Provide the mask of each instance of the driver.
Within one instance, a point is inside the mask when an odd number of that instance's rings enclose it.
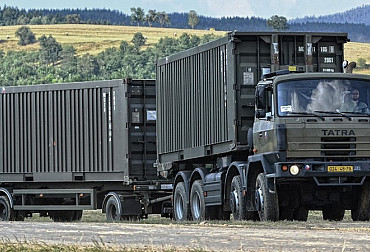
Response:
[[[341,112],[369,112],[368,105],[367,107],[366,103],[359,101],[360,94],[358,89],[352,89],[351,93],[351,97],[345,97],[345,101],[342,105],[340,109]]]

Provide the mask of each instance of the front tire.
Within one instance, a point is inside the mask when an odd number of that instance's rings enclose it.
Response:
[[[173,208],[174,212],[174,219],[178,222],[183,222],[189,220],[190,214],[189,199],[188,195],[186,191],[184,182],[179,182],[176,186],[173,199],[174,199],[174,204]]]
[[[259,216],[261,221],[275,221],[279,220],[279,207],[278,203],[277,194],[275,193],[270,193],[268,188],[267,185],[267,180],[266,176],[262,173],[261,173],[257,176],[256,185],[256,194],[255,198]]]

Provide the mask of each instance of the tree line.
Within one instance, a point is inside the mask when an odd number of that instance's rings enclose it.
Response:
[[[40,24],[73,23],[99,24],[110,25],[142,25],[156,27],[186,28],[207,29],[211,29],[227,31],[271,31],[275,29],[271,26],[269,26],[266,19],[255,17],[226,17],[218,18],[206,17],[199,15],[194,11],[190,11],[187,13],[172,13],[158,12],[154,10],[150,10],[146,13],[141,7],[131,9],[131,14],[128,15],[116,10],[102,9],[66,9],[60,10],[36,9],[26,10],[5,6],[0,9],[0,25],[17,25]],[[364,42],[370,42],[369,24],[363,22],[363,17],[367,18],[369,6],[365,6],[345,13],[351,16],[351,22],[341,23],[325,22],[325,17],[321,17],[314,19],[309,19],[301,21],[294,20],[288,21],[289,27],[288,31],[297,32],[347,32],[351,41]]]
[[[139,7],[138,8],[132,7],[130,16],[129,16],[117,11],[105,10],[86,10],[88,9],[80,10],[81,9],[73,10],[68,9],[62,10],[31,10],[27,11],[23,9],[19,9],[15,7],[4,6],[2,10],[0,6],[0,26],[11,25],[21,25],[58,24],[64,23],[71,24],[76,24],[85,23],[89,24],[118,25],[148,25],[149,27],[156,26],[164,27],[166,25],[170,25],[171,23],[169,15],[163,11],[150,10],[146,14],[143,9]],[[197,24],[198,24],[199,20],[197,13],[192,9],[188,14],[188,25],[194,29]]]
[[[146,42],[146,38],[140,33],[135,33],[131,41],[122,41],[119,48],[109,48],[95,56],[88,54],[77,57],[75,48],[70,45],[63,46],[50,35],[46,36],[44,35],[37,39],[40,44],[40,49],[34,52],[18,51],[0,51],[0,86],[28,85],[37,84],[71,82],[116,79],[124,78],[151,79],[155,79],[155,63],[157,59],[170,55],[213,40],[217,38],[215,35],[206,35],[199,37],[194,35],[184,34],[176,38],[165,37],[160,39],[157,44],[144,50],[142,47]],[[21,27],[21,31],[18,30],[19,36],[25,36],[28,40],[27,42],[35,42],[35,38],[28,39],[28,35],[32,37],[32,32],[29,28]]]

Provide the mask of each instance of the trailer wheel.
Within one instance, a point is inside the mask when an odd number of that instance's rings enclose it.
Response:
[[[195,180],[191,188],[190,201],[190,205],[192,217],[194,221],[200,222],[204,220],[210,216],[207,216],[207,210],[205,206],[205,201],[203,188],[203,184],[201,180]]]
[[[370,220],[370,182],[365,182],[362,187],[362,190],[356,207],[351,210],[351,216],[353,221],[366,221]]]
[[[334,221],[342,221],[344,217],[345,211],[346,210],[338,206],[331,206],[333,207],[324,208],[322,211],[323,215],[323,219],[325,220]]]
[[[120,221],[121,219],[121,209],[119,209],[120,204],[118,203],[116,198],[114,197],[110,197],[107,202],[106,205],[106,218],[108,222],[113,222]]]
[[[0,196],[0,220],[3,221],[10,221],[14,219],[14,213],[15,213],[11,208],[9,200],[6,196]]]
[[[234,220],[244,220],[246,217],[246,207],[245,198],[243,195],[242,187],[242,183],[240,175],[233,177],[231,184],[230,201],[230,205]]]
[[[183,222],[184,221],[189,220],[190,215],[189,206],[189,201],[188,196],[185,189],[185,185],[184,182],[179,182],[176,186],[174,193],[174,219],[179,222]]]
[[[256,184],[256,188],[255,192],[256,192],[255,198],[259,216],[261,221],[275,221],[279,220],[279,207],[278,203],[277,194],[271,193],[270,193],[268,188],[267,185],[267,180],[266,176],[262,173],[260,173],[257,177]]]

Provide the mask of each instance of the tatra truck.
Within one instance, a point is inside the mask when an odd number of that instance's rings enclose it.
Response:
[[[235,220],[257,220],[266,221],[289,220],[307,220],[309,210],[322,211],[324,220],[342,220],[346,210],[350,210],[354,221],[370,220],[370,108],[370,76],[347,73],[353,65],[344,61],[344,44],[348,41],[347,34],[315,33],[266,33],[232,32],[226,37],[159,60],[157,64],[156,82],[157,96],[157,165],[159,174],[173,179],[173,215],[176,221],[214,219],[229,219],[231,214]]]
[[[146,218],[150,213],[173,218],[178,222],[220,219],[275,221],[280,220],[306,220],[310,210],[321,210],[325,220],[342,220],[345,210],[350,210],[353,221],[369,220],[370,206],[370,76],[347,73],[354,66],[344,61],[344,45],[348,40],[346,33],[233,32],[212,42],[157,60],[155,80],[117,80],[11,87],[3,84],[0,95],[0,220],[22,220],[36,213],[57,221],[76,221],[81,219],[83,210],[102,209],[108,221],[115,221]]]

